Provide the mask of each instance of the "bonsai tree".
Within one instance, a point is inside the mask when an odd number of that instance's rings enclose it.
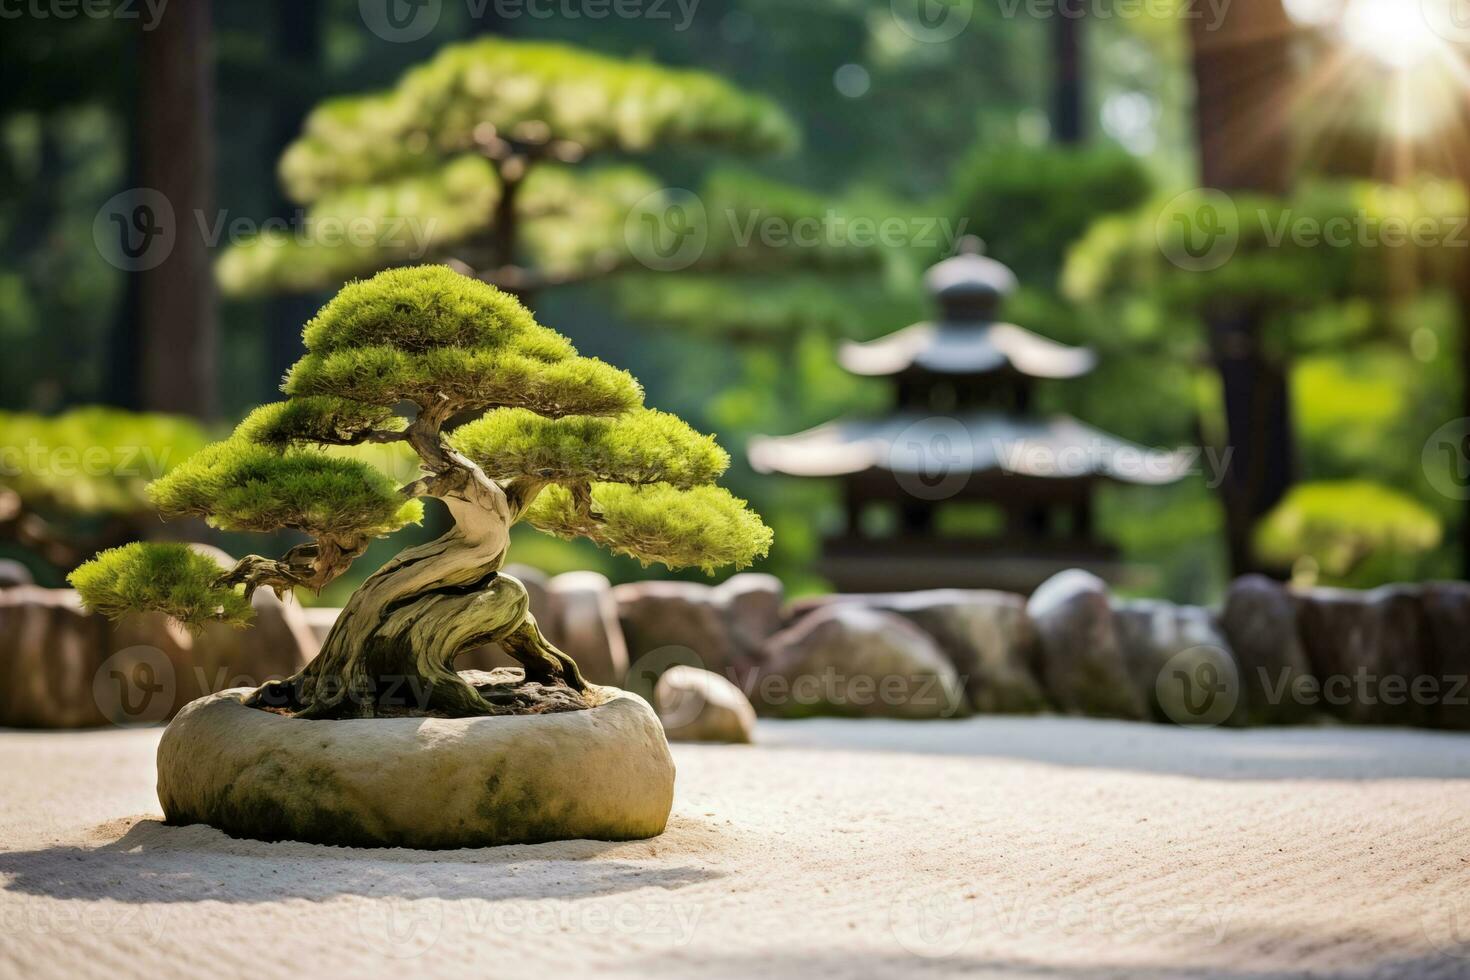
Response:
[[[56,416],[0,412],[0,539],[11,541],[65,574],[98,550],[138,538],[142,533],[141,518],[152,510],[144,489],[149,480],[163,475],[206,442],[205,434],[196,422],[182,417],[140,413],[95,406],[74,409]]]
[[[159,610],[186,624],[247,621],[253,589],[320,589],[345,572],[373,539],[421,519],[423,498],[438,498],[452,517],[452,527],[434,542],[405,550],[372,574],[350,598],[316,658],[294,677],[261,687],[248,703],[309,718],[366,717],[419,712],[454,717],[579,707],[585,684],[574,662],[541,635],[521,582],[503,572],[511,527],[521,521],[559,537],[583,536],[613,551],[673,567],[743,566],[767,552],[772,533],[745,504],[714,484],[729,462],[715,442],[672,416],[644,407],[641,387],[628,373],[577,353],[563,336],[537,323],[515,297],[442,266],[394,269],[344,287],[304,328],[306,352],[282,385],[289,399],[257,408],[226,441],[208,446],[148,489],[165,516],[196,515],[232,532],[295,529],[311,538],[275,559],[250,554],[228,569],[182,545],[138,543],[103,553],[73,574],[72,581],[88,605],[112,617],[134,610]],[[525,667],[524,682],[476,687],[452,669],[458,653],[493,640]],[[400,442],[413,448],[423,475],[401,487],[370,465],[329,447]],[[456,426],[456,418],[481,412],[480,419]]]
[[[663,235],[658,181],[632,164],[587,167],[586,160],[602,155],[627,156],[681,146],[758,154],[781,150],[796,142],[792,123],[776,105],[706,73],[613,58],[562,45],[485,38],[445,48],[384,93],[330,100],[311,112],[302,135],[282,156],[279,171],[287,195],[307,208],[303,229],[270,231],[240,244],[222,256],[218,271],[223,289],[237,295],[318,289],[348,277],[415,262],[443,262],[523,297],[544,288],[597,278],[637,264],[643,237]],[[627,217],[647,198],[653,227]],[[364,227],[376,230],[369,242],[341,232]]]

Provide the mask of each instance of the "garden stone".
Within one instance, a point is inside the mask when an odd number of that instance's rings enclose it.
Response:
[[[735,653],[734,639],[710,586],[688,582],[652,580],[618,585],[612,589],[634,670],[652,684],[663,671],[676,664],[695,666],[729,677]]]
[[[342,611],[340,607],[306,606],[301,610],[319,646],[326,637]]]
[[[675,770],[660,723],[647,702],[616,689],[592,687],[588,693],[589,708],[548,713],[454,718],[415,717],[306,721],[243,705],[248,689],[226,691],[188,704],[167,728],[158,749],[158,794],[170,824],[205,823],[240,837],[368,847],[460,848],[566,839],[633,840],[661,834],[672,805]],[[465,672],[461,676],[476,687],[496,675]]]
[[[1431,582],[1422,587],[1421,600],[1426,629],[1425,668],[1427,674],[1435,679],[1442,693],[1434,718],[1435,726],[1459,730],[1470,730],[1470,582]]]
[[[1321,714],[1303,695],[1314,688],[1310,664],[1300,638],[1297,603],[1283,585],[1261,574],[1240,577],[1232,583],[1221,616],[1221,627],[1240,668],[1242,707],[1250,724],[1294,724],[1308,721]]]
[[[952,663],[964,683],[970,707],[981,713],[1026,713],[1045,709],[1046,699],[1036,672],[1039,653],[1036,632],[1026,612],[1026,600],[1019,595],[997,591],[946,589],[905,593],[829,595],[793,604],[792,611],[821,608],[835,604],[853,604],[901,615],[929,634]]]
[[[732,657],[737,668],[754,664],[765,641],[782,628],[783,584],[776,576],[763,573],[738,573],[712,590],[711,599],[724,618],[728,629]]]
[[[1430,638],[1418,593],[1409,587],[1387,587],[1367,592],[1328,588],[1308,589],[1297,594],[1302,641],[1320,691],[1322,709],[1346,721],[1370,724],[1430,724],[1437,713],[1438,697],[1416,697],[1410,689],[1417,679],[1425,676],[1425,651]]]
[[[738,743],[751,743],[756,720],[755,711],[744,693],[730,681],[712,672],[693,667],[679,665],[666,670],[657,681],[654,704],[669,740]]]
[[[1135,689],[1123,659],[1106,585],[1095,575],[1076,569],[1059,573],[1041,585],[1028,602],[1026,610],[1037,630],[1042,657],[1042,679],[1051,701],[1063,711],[1085,715],[1139,720],[1146,716],[1145,704]]]
[[[255,615],[251,629],[237,630],[223,624],[207,624],[196,635],[160,613],[133,613],[107,626],[106,654],[129,663],[113,666],[124,676],[112,678],[118,686],[115,692],[99,687],[100,704],[111,720],[121,723],[164,721],[190,701],[219,691],[245,685],[256,686],[293,675],[315,655],[320,645],[301,606],[278,599],[268,588],[251,596]]]
[[[572,571],[549,580],[548,595],[560,615],[556,627],[558,645],[576,661],[587,679],[595,684],[622,684],[628,673],[628,654],[609,580],[602,574],[590,571]]]
[[[856,605],[836,604],[815,612],[770,638],[764,647],[762,670],[753,698],[760,709],[791,717],[828,714],[862,717],[925,718],[952,717],[965,711],[963,690],[953,666],[931,637],[902,617]]]
[[[107,656],[106,620],[85,610],[77,593],[70,590],[20,586],[0,591],[0,726],[15,727],[71,728],[101,725],[109,721],[94,697],[94,681]]]
[[[34,579],[29,569],[21,562],[10,559],[0,559],[0,589],[5,589],[34,584]]]
[[[1210,612],[1202,608],[1154,600],[1125,600],[1114,602],[1113,610],[1119,647],[1138,696],[1154,721],[1206,727],[1238,722],[1242,716],[1240,671],[1234,656]]]

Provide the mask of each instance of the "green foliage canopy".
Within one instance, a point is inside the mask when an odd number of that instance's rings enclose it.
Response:
[[[642,391],[630,375],[576,353],[567,339],[540,325],[512,296],[442,266],[395,269],[347,286],[305,326],[307,353],[285,383],[290,399],[257,408],[224,441],[207,446],[149,488],[149,497],[166,516],[202,516],[215,526],[232,531],[300,530],[319,543],[276,563],[252,556],[228,574],[175,551],[140,545],[103,554],[75,575],[90,606],[113,614],[128,609],[158,609],[186,623],[243,617],[233,583],[322,586],[364,548],[366,541],[422,519],[421,495],[435,494],[432,480],[399,485],[365,460],[320,447],[408,441],[431,477],[472,464],[525,495],[519,517],[558,537],[583,536],[614,551],[677,568],[748,564],[768,551],[772,533],[744,503],[712,483],[726,470],[730,457],[712,440],[673,416],[642,407]],[[451,417],[461,411],[486,412],[475,421],[446,432]],[[415,422],[399,417],[395,407],[405,398],[418,404]]]
[[[399,264],[456,258],[475,264],[520,261],[555,279],[603,268],[628,251],[623,222],[639,201],[658,190],[653,179],[630,165],[573,168],[589,153],[644,153],[656,147],[692,146],[760,155],[794,145],[794,126],[776,105],[709,74],[611,58],[562,45],[485,38],[445,48],[385,93],[327,101],[308,117],[303,135],[282,156],[279,175],[290,197],[308,207],[301,229],[273,229],[241,242],[222,256],[216,272],[225,291],[237,295],[319,288],[351,276]],[[515,257],[484,255],[500,221],[514,222]]]

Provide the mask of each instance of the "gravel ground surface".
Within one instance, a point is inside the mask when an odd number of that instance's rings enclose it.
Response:
[[[1059,718],[979,719],[934,723],[819,721],[760,724],[757,746],[675,746],[679,782],[669,830],[657,840],[618,844],[587,841],[448,852],[361,850],[231,839],[207,827],[164,827],[153,792],[156,729],[52,733],[0,731],[0,977],[340,976],[645,977],[906,977],[936,975],[1042,978],[1470,977],[1470,736],[1359,729],[1199,731]]]

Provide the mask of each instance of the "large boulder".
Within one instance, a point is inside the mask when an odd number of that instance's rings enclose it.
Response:
[[[729,680],[707,670],[681,665],[666,670],[656,683],[654,705],[669,740],[735,743],[751,743],[756,720],[755,711],[744,693]]]
[[[763,643],[781,628],[782,589],[779,580],[767,574],[747,573],[736,575],[718,587],[679,581],[649,581],[621,584],[613,589],[631,660],[639,671],[655,677],[674,664],[702,667],[744,685],[758,665]]]
[[[652,580],[616,585],[613,592],[631,660],[640,671],[654,660],[660,661],[653,673],[659,673],[676,663],[695,666],[725,675],[732,661],[733,643],[723,616],[713,600],[711,587],[700,583]]]
[[[1145,703],[1135,688],[1123,658],[1106,584],[1095,575],[1076,569],[1058,573],[1040,586],[1028,602],[1027,611],[1037,631],[1040,645],[1043,683],[1052,703],[1065,712],[1094,716],[1142,720],[1146,715]]]
[[[618,608],[606,576],[593,571],[574,571],[561,574],[550,580],[548,592],[558,617],[552,642],[576,661],[585,677],[593,683],[611,685],[623,684],[629,668],[628,653],[618,615]]]
[[[295,719],[242,705],[243,690],[227,691],[189,704],[166,729],[158,748],[158,794],[166,818],[171,824],[206,823],[238,837],[372,847],[459,848],[568,839],[630,840],[661,834],[672,806],[675,768],[659,721],[645,701],[612,688],[596,688],[600,701],[584,710],[452,719],[418,717],[335,721]]]
[[[1427,675],[1424,651],[1429,648],[1430,636],[1418,589],[1394,586],[1366,592],[1321,587],[1297,593],[1301,639],[1317,683],[1322,710],[1354,723],[1428,725],[1434,722],[1443,693],[1426,689],[1424,685],[1435,680]]]
[[[100,725],[112,720],[99,708],[94,692],[94,680],[107,657],[107,621],[86,611],[75,591],[23,586],[0,590],[0,727],[73,728]]]
[[[1153,600],[1125,600],[1114,602],[1115,630],[1122,656],[1137,693],[1154,721],[1193,726],[1211,726],[1241,721],[1241,683],[1237,662],[1211,613],[1204,608]]]
[[[320,646],[299,604],[278,600],[268,588],[253,595],[254,622],[245,630],[212,623],[195,635],[160,614],[131,614],[114,623],[86,611],[75,591],[24,587],[0,590],[0,725],[55,728],[152,723],[166,720],[189,701],[227,688],[257,685],[295,673],[314,655]],[[195,547],[226,565],[233,561],[220,550],[201,545]]]
[[[738,573],[712,590],[710,599],[723,616],[729,632],[732,659],[737,667],[754,665],[758,660],[760,651],[766,640],[782,628],[783,585],[777,577],[768,573]]]
[[[167,719],[191,700],[231,688],[253,687],[297,673],[321,647],[303,609],[293,601],[281,601],[268,589],[257,590],[251,598],[255,614],[251,627],[241,629],[218,623],[208,624],[196,635],[159,613],[131,614],[107,626],[107,653],[111,663],[95,687],[96,700],[107,720],[116,723],[154,722]]]
[[[919,719],[950,717],[965,712],[964,692],[954,667],[930,636],[900,616],[855,605],[837,604],[817,611],[770,638],[764,646],[761,672],[754,688],[754,699],[759,709],[793,717],[828,714],[861,717],[885,717]]]
[[[901,593],[836,595],[817,597],[792,604],[792,611],[798,614],[836,604],[858,605],[900,615],[928,633],[950,660],[964,684],[970,707],[981,713],[1026,713],[1044,709],[1048,705],[1037,672],[1039,654],[1037,634],[1028,616],[1025,597],[999,591],[946,589]]]
[[[1240,669],[1242,710],[1249,724],[1293,724],[1309,721],[1319,714],[1308,698],[1315,686],[1307,656],[1301,642],[1296,602],[1283,585],[1262,575],[1247,575],[1232,582],[1221,616],[1221,627]]]
[[[1441,694],[1434,719],[1436,726],[1461,730],[1470,730],[1470,582],[1434,582],[1423,585],[1421,599],[1426,631],[1425,668],[1427,674],[1437,679]]]

